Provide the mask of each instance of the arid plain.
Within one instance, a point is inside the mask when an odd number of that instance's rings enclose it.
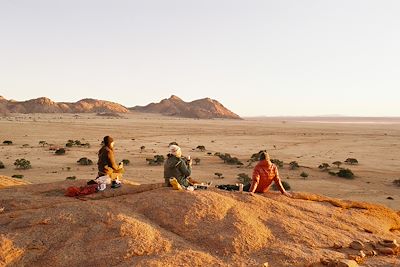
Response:
[[[101,140],[104,135],[111,135],[116,141],[115,151],[117,160],[129,159],[130,163],[126,168],[125,178],[140,184],[163,182],[163,166],[148,166],[146,159],[158,154],[166,156],[169,143],[175,141],[182,147],[184,154],[201,160],[199,164],[193,166],[193,177],[202,182],[211,181],[215,184],[229,184],[238,182],[237,177],[239,173],[253,174],[247,162],[252,154],[264,149],[268,150],[272,158],[282,160],[285,164],[280,170],[282,180],[289,183],[293,191],[315,193],[337,198],[383,204],[396,210],[400,210],[400,187],[394,185],[393,181],[400,178],[400,120],[348,121],[342,119],[318,121],[298,118],[263,118],[239,120],[199,120],[178,118],[147,114],[135,113],[121,115],[121,117],[106,117],[93,114],[14,114],[0,118],[0,141],[11,140],[13,145],[0,144],[0,159],[6,167],[0,170],[0,175],[10,176],[22,173],[24,180],[34,183],[43,183],[61,181],[71,176],[87,180],[95,178],[97,165],[85,166],[78,165],[77,160],[85,156],[96,163]],[[317,167],[322,163],[329,163],[333,172],[338,168],[330,163],[337,161],[343,161],[349,158],[357,158],[359,165],[342,165],[343,168],[350,168],[357,177],[351,180],[332,176]],[[68,147],[65,155],[55,155],[48,144],[44,146],[38,143],[44,141],[55,146],[64,147],[69,139],[90,143],[90,147]],[[244,162],[244,166],[225,165],[222,160],[213,154],[217,152],[228,153]],[[27,170],[16,170],[13,163],[18,158],[25,158],[31,162],[32,168]],[[301,168],[290,171],[288,163],[292,161],[297,161]],[[214,175],[218,172],[223,174],[224,178],[220,180]],[[206,151],[200,151],[195,148],[201,145],[205,146]],[[304,179],[299,175],[305,171],[309,176]]]

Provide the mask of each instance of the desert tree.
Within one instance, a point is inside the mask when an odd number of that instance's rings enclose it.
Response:
[[[305,179],[309,176],[308,173],[304,172],[303,171],[300,175],[301,177]]]
[[[245,173],[239,173],[237,178],[239,182],[245,185],[249,184],[250,182],[251,184],[252,179]]]
[[[194,161],[196,165],[200,164],[201,160],[200,158],[194,158]]]
[[[13,143],[13,142],[9,140],[5,140],[4,142],[3,140],[3,144],[8,145],[12,145]]]
[[[84,158],[80,158],[77,162],[78,164],[83,165],[93,165],[93,161],[90,159],[86,157],[82,157]]]
[[[319,165],[318,168],[323,171],[328,171],[328,170],[330,167],[331,166],[327,163],[323,163]]]
[[[358,164],[359,163],[357,159],[353,158],[347,158],[344,162],[347,164],[354,165]]]
[[[342,164],[342,162],[340,161],[336,161],[331,164],[335,165],[337,168],[341,168],[340,167]]]
[[[4,163],[1,161],[0,162],[0,169],[4,169],[5,167]]]
[[[218,178],[219,179],[223,179],[224,178],[222,173],[216,172],[215,174]]]

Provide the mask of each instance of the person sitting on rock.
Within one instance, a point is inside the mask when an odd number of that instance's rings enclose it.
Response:
[[[187,159],[182,156],[182,152],[180,147],[176,145],[171,145],[169,148],[169,154],[167,155],[167,159],[164,165],[164,171],[165,185],[170,186],[170,178],[176,178],[180,185],[184,187],[188,187],[196,182],[190,178],[192,171],[192,159]]]
[[[255,167],[253,171],[252,180],[250,187],[248,191],[251,193],[264,193],[268,191],[273,181],[274,182],[282,194],[288,197],[292,197],[292,195],[285,190],[282,184],[279,174],[277,166],[271,162],[269,154],[266,152],[260,152],[259,163]]]
[[[114,152],[114,142],[113,138],[109,136],[105,136],[103,140],[103,147],[99,150],[98,155],[99,158],[97,163],[98,167],[98,174],[97,178],[103,176],[107,175],[111,178],[114,188],[118,184],[117,180],[121,177],[124,171],[122,164],[117,165],[115,161]]]

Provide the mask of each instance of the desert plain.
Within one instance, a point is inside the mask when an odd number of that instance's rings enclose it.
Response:
[[[200,159],[200,163],[193,165],[192,177],[201,182],[213,181],[213,185],[238,183],[238,173],[245,173],[251,177],[253,163],[250,167],[247,162],[253,154],[265,149],[270,153],[271,158],[283,161],[284,165],[280,170],[281,179],[289,183],[292,191],[314,193],[336,198],[382,204],[396,210],[400,210],[400,187],[394,185],[393,181],[400,178],[400,119],[369,118],[371,119],[322,118],[249,118],[242,120],[201,120],[170,117],[152,114],[132,113],[119,116],[99,116],[95,114],[14,114],[0,118],[0,139],[13,141],[12,145],[0,144],[0,159],[6,167],[0,170],[0,175],[11,176],[21,174],[24,180],[34,184],[63,181],[68,177],[74,176],[78,179],[90,180],[97,176],[97,153],[103,136],[110,135],[115,139],[115,154],[118,161],[127,159],[131,162],[126,168],[125,178],[139,184],[146,184],[163,182],[163,166],[150,166],[145,159],[158,155],[166,155],[168,151],[168,144],[175,141],[182,147],[184,155]],[[344,161],[348,158],[356,158],[360,163],[356,165],[344,165],[340,167],[351,169],[355,175],[355,179],[346,179],[329,175],[327,171],[322,171],[317,167],[322,163],[329,163],[331,170],[336,172],[338,168],[331,164],[335,161]],[[66,148],[66,155],[56,155],[49,147],[64,147],[68,140],[78,140],[90,143],[90,147],[75,147]],[[218,157],[213,154],[217,152],[228,153],[242,161],[244,166],[227,165]],[[18,158],[25,158],[31,162],[32,168],[25,170],[17,170],[13,164]],[[76,160],[86,157],[93,161],[95,165],[85,166],[79,165]],[[290,170],[288,163],[296,160],[301,168],[294,170]],[[309,176],[305,179],[299,175],[305,171]],[[197,150],[197,146],[205,146],[205,151]],[[222,173],[224,178],[220,179],[214,173]],[[46,145],[38,144],[44,140]]]

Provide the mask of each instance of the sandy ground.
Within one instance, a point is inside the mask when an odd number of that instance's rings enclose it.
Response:
[[[246,163],[252,154],[266,148],[273,158],[283,160],[286,164],[280,171],[283,180],[289,182],[294,191],[312,192],[338,198],[379,203],[400,211],[400,187],[393,186],[392,181],[400,178],[400,121],[391,121],[387,123],[378,122],[346,123],[333,122],[327,123],[307,121],[297,122],[293,119],[252,119],[240,121],[222,120],[203,120],[181,119],[145,114],[128,114],[121,118],[98,117],[92,114],[83,115],[57,114],[34,114],[32,115],[17,115],[0,119],[0,142],[12,139],[13,145],[0,145],[0,160],[6,165],[6,169],[0,169],[0,175],[11,176],[15,174],[23,174],[24,180],[34,183],[52,182],[65,180],[69,176],[75,176],[79,179],[90,179],[96,176],[96,166],[80,166],[75,162],[82,157],[87,157],[96,162],[100,141],[104,135],[112,135],[116,141],[116,160],[128,159],[131,163],[127,168],[126,177],[135,182],[143,184],[163,182],[163,166],[148,166],[145,159],[158,154],[166,155],[169,142],[176,141],[182,146],[184,154],[202,159],[199,165],[194,165],[193,177],[201,181],[211,181],[215,184],[237,183],[237,174],[244,173],[251,175],[252,168],[225,165],[218,157],[208,155],[209,152],[229,153]],[[349,157],[357,158],[361,164],[354,166],[347,166],[357,175],[353,181],[331,176],[317,168],[323,162],[343,161]],[[80,140],[91,144],[91,148],[75,147],[67,149],[66,155],[56,156],[48,147],[39,145],[39,141],[43,140],[50,144],[63,147],[69,139]],[[16,170],[13,165],[14,161],[19,158],[31,160],[32,168],[28,170]],[[297,161],[302,167],[296,171],[289,170],[287,163],[291,161]],[[205,145],[206,152],[193,151],[199,145]],[[216,179],[215,172],[223,173],[225,179]],[[299,174],[304,171],[310,175],[304,180]],[[142,145],[146,147],[143,151],[139,150]],[[394,200],[386,199],[391,196]]]

